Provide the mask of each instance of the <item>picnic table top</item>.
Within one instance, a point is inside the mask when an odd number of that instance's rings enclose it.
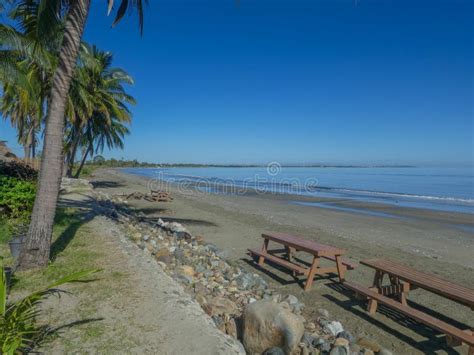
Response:
[[[345,250],[306,239],[302,237],[278,232],[266,232],[262,234],[263,238],[271,240],[299,250],[307,252],[312,254],[316,256],[330,256],[343,255],[345,252]]]
[[[435,275],[424,273],[405,265],[386,259],[371,259],[361,261],[360,263],[375,269],[385,272],[411,284],[430,291],[471,307],[474,307],[474,289],[469,288],[443,279]]]

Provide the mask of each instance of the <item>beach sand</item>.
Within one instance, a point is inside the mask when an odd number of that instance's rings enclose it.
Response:
[[[137,191],[146,192],[150,185],[168,189],[174,197],[174,201],[169,203],[153,203],[145,201],[130,201],[130,206],[143,213],[151,220],[161,218],[166,221],[176,221],[183,224],[195,235],[202,235],[206,240],[229,252],[229,259],[256,273],[262,274],[276,291],[283,294],[293,294],[306,304],[305,315],[308,319],[317,319],[319,308],[328,310],[332,319],[337,319],[358,337],[366,336],[397,354],[452,353],[452,349],[446,347],[444,337],[414,322],[382,310],[372,317],[365,312],[362,304],[358,303],[344,290],[339,287],[329,278],[316,279],[311,290],[305,293],[300,284],[288,274],[268,265],[264,269],[256,268],[246,253],[247,248],[261,247],[261,232],[268,231],[286,232],[347,249],[349,259],[357,261],[370,258],[389,258],[467,286],[474,288],[474,220],[469,214],[434,211],[351,201],[281,195],[248,193],[244,195],[224,195],[204,193],[191,189],[179,189],[175,186],[163,185],[147,178],[126,174],[119,170],[103,169],[95,172],[92,179],[97,190],[111,195]],[[418,288],[410,293],[411,306],[462,323],[467,328],[474,328],[474,312],[468,308]],[[360,265],[356,270],[349,272],[346,278],[370,286],[374,271]],[[335,203],[339,210],[303,205],[293,201],[308,203]],[[460,353],[467,353],[467,347],[456,347]]]

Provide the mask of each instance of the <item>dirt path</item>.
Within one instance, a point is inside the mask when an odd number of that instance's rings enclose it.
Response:
[[[225,354],[243,353],[240,344],[217,330],[212,321],[179,285],[161,270],[157,263],[123,236],[120,228],[115,223],[103,216],[95,216],[79,227],[70,246],[78,253],[96,253],[95,265],[84,265],[84,268],[93,267],[103,268],[98,280],[85,284],[74,285],[67,287],[74,295],[49,300],[46,307],[46,321],[50,324],[65,324],[77,320],[77,324],[62,329],[62,335],[52,343],[45,346],[44,351],[49,354],[62,354],[66,353],[83,354]],[[69,195],[62,201],[72,207],[78,202]],[[81,202],[82,209],[90,209],[90,203]]]

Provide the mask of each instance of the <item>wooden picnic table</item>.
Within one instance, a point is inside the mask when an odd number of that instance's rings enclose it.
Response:
[[[359,262],[376,270],[373,282],[372,289],[385,296],[390,295],[396,295],[402,304],[407,305],[407,297],[410,291],[416,288],[421,288],[432,292],[467,306],[474,310],[474,290],[470,288],[448,281],[436,276],[422,272],[405,265],[386,259],[372,259]],[[390,285],[384,285],[383,281],[385,275],[388,275]]]
[[[337,273],[341,282],[344,280],[346,270],[355,268],[356,265],[342,258],[345,253],[344,249],[334,247],[303,238],[303,237],[291,235],[284,233],[272,232],[262,233],[263,243],[261,250],[249,249],[250,254],[258,257],[258,265],[263,266],[265,259],[292,271],[294,275],[301,274],[308,276],[304,287],[305,291],[310,289],[315,275],[319,275],[333,273]],[[311,254],[313,258],[311,266],[296,263],[293,257],[294,251],[302,251]],[[286,258],[270,253],[268,246],[270,241],[283,245],[286,252]],[[333,267],[321,267],[320,262],[321,258],[334,261],[337,265]]]
[[[474,290],[470,288],[443,279],[437,276],[422,272],[405,265],[386,259],[361,260],[361,263],[376,270],[372,286],[368,288],[353,282],[344,282],[345,287],[354,291],[357,295],[366,297],[369,301],[367,306],[369,314],[375,314],[380,303],[445,334],[448,346],[457,346],[465,343],[468,347],[468,355],[474,355],[474,332],[470,329],[461,329],[449,323],[411,307],[407,303],[407,298],[410,291],[416,288],[422,288],[467,306],[474,310]],[[384,275],[388,275],[389,284],[384,284]],[[396,296],[398,301],[388,297]]]

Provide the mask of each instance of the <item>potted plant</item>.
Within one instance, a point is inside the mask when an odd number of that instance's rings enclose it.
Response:
[[[26,236],[27,227],[23,224],[18,224],[12,223],[9,225],[12,237],[8,243],[11,254],[15,261],[19,256],[21,251],[21,249],[23,244]]]

